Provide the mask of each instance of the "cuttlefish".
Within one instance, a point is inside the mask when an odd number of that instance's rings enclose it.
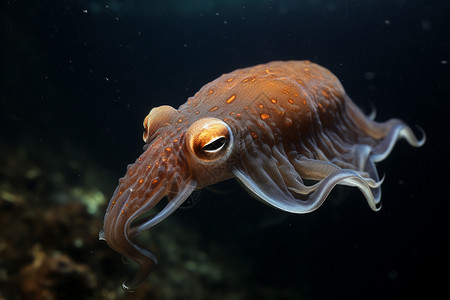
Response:
[[[143,139],[146,144],[142,155],[132,164],[128,166],[125,176],[121,178],[107,209],[100,237],[114,250],[138,263],[140,269],[132,279],[123,283],[123,287],[128,290],[136,288],[147,276],[157,261],[154,254],[137,243],[136,236],[160,222],[177,209],[190,195],[193,191],[234,177],[256,198],[278,209],[293,213],[307,213],[316,210],[324,201],[336,184],[359,188],[372,210],[380,209],[381,183],[375,164],[388,156],[397,140],[404,138],[413,146],[420,147],[425,143],[425,135],[419,140],[405,123],[398,119],[391,119],[385,122],[375,122],[373,117],[365,115],[351,100],[338,79],[327,69],[308,61],[276,61],[247,68],[239,69],[223,75],[202,87],[195,95],[177,109],[166,105],[155,108],[145,117]],[[167,203],[162,210],[137,224],[134,220],[154,207],[166,196]]]

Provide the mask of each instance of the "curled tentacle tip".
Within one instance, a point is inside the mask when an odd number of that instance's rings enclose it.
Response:
[[[135,292],[137,287],[139,286],[129,285],[127,281],[126,281],[122,283],[122,289],[127,292]]]
[[[372,211],[377,212],[381,209],[382,205],[381,203],[381,199],[379,198],[375,198],[371,200],[368,200],[369,206],[372,210]]]
[[[383,174],[382,178],[377,182],[376,183],[377,186],[375,187],[380,187],[383,183],[386,177],[386,174]]]
[[[99,233],[99,240],[102,240],[106,241],[105,237],[104,230],[101,230]]]
[[[370,114],[368,116],[369,119],[373,121],[375,120],[377,113],[377,112],[376,108],[372,102],[370,102],[371,110],[372,110]]]
[[[422,134],[422,138],[419,140],[418,140],[416,145],[413,146],[418,147],[419,147],[423,146],[426,141],[426,134],[424,130],[420,126],[416,125],[416,126],[421,133]]]
[[[377,212],[378,211],[382,208],[382,205],[380,201],[379,203],[375,204],[375,209],[372,209]]]

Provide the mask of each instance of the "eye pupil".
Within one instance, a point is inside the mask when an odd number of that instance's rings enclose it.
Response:
[[[224,145],[226,141],[225,137],[220,137],[210,142],[204,146],[203,147],[202,149],[205,151],[210,152],[214,152],[220,150]]]

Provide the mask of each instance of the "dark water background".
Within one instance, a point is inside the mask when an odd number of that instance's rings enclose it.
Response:
[[[234,69],[275,60],[308,59],[329,68],[342,82],[347,92],[358,105],[370,112],[370,102],[378,109],[377,121],[396,117],[426,130],[428,140],[424,147],[415,150],[402,140],[387,159],[379,165],[380,173],[387,175],[383,187],[383,209],[375,214],[370,210],[361,194],[349,188],[337,190],[319,210],[307,215],[290,215],[265,206],[248,196],[238,184],[227,182],[203,192],[193,208],[179,210],[172,216],[181,232],[194,232],[197,238],[193,249],[203,249],[210,261],[228,264],[234,282],[223,279],[207,285],[195,277],[181,278],[168,286],[184,292],[164,299],[214,299],[182,285],[188,281],[213,294],[215,289],[229,292],[220,299],[304,299],[349,298],[390,299],[413,295],[430,297],[447,293],[449,258],[449,167],[450,17],[450,1],[379,1],[173,1],[2,1],[0,8],[0,141],[3,167],[1,182],[9,182],[10,167],[21,176],[21,163],[14,164],[15,154],[25,150],[30,164],[35,156],[42,175],[47,167],[63,170],[71,160],[79,165],[61,188],[61,193],[81,183],[85,189],[99,189],[106,198],[110,197],[127,164],[133,162],[142,151],[142,121],[152,107],[167,104],[177,107],[206,83]],[[11,258],[0,249],[0,299],[32,299],[19,292],[13,277],[32,260],[23,248],[27,259]],[[114,278],[108,283],[108,272],[100,265],[91,271],[101,278],[94,291],[76,298],[93,297],[99,299],[97,290],[111,290],[116,299],[130,297],[116,290],[128,268],[120,263],[120,256],[114,256]],[[54,244],[49,249],[65,253],[75,261],[90,266],[95,242],[76,251]],[[9,248],[7,236],[15,236],[16,226],[3,226],[0,236],[3,247]],[[8,186],[8,193],[19,194],[30,187],[21,183]],[[28,245],[39,244],[46,252],[47,244],[38,233]],[[162,262],[148,280],[151,285],[167,265]],[[1,206],[0,218],[10,217],[14,210],[5,204]],[[158,300],[158,289],[156,285],[147,294]],[[30,221],[24,225],[32,232],[36,225]],[[66,236],[79,229],[69,226]],[[72,299],[70,295],[58,294],[58,298]],[[102,213],[91,217],[101,222]],[[165,245],[160,245],[159,253],[164,252]],[[113,251],[102,245],[103,252]],[[188,242],[180,255],[190,247]],[[219,250],[210,250],[214,244]]]

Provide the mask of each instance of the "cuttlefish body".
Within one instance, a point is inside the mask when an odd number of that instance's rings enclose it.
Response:
[[[419,141],[408,126],[396,118],[380,124],[364,115],[346,94],[338,79],[327,69],[308,61],[278,61],[234,71],[224,75],[206,85],[177,110],[169,106],[163,106],[152,109],[144,121],[144,130],[143,138],[146,144],[144,153],[128,168],[125,176],[121,178],[107,209],[104,222],[104,229],[99,235],[110,247],[139,264],[139,270],[133,279],[123,284],[125,289],[133,289],[145,279],[157,260],[152,252],[141,247],[136,241],[136,236],[163,220],[181,205],[194,190],[231,178],[237,178],[253,196],[274,207],[291,213],[307,213],[317,209],[336,185],[344,185],[356,187],[360,190],[373,210],[379,209],[381,184],[374,162],[383,160],[390,152],[398,139],[405,138],[412,146],[419,147],[425,142],[424,137]],[[134,220],[151,209],[166,195],[168,200],[166,205],[159,213],[139,224],[133,224]]]

